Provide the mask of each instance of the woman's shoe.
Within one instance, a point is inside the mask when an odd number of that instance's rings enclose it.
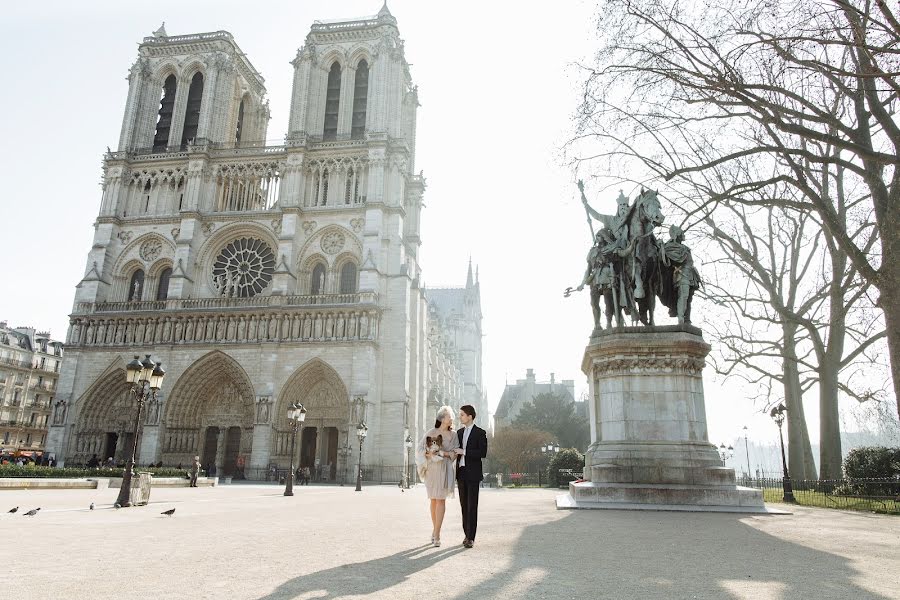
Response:
[[[434,538],[433,545],[435,547],[439,547],[441,546],[441,542],[439,538]]]
[[[435,541],[435,536],[432,535],[431,538],[431,544],[433,545]]]

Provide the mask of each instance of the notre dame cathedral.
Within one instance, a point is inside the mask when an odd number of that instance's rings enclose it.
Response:
[[[188,465],[195,454],[220,474],[260,478],[273,467],[285,469],[290,461],[289,405],[299,401],[308,411],[295,461],[318,469],[325,480],[354,479],[357,462],[356,425],[367,423],[362,464],[400,466],[407,460],[406,437],[417,439],[432,423],[437,406],[472,404],[487,421],[488,413],[482,378],[480,286],[470,264],[465,288],[425,290],[419,263],[420,226],[425,180],[415,169],[417,95],[395,19],[385,5],[375,17],[315,22],[294,60],[289,126],[282,145],[266,146],[269,107],[263,79],[227,31],[169,36],[164,27],[142,41],[132,70],[118,148],[104,156],[102,198],[83,279],[77,285],[47,449],[63,464],[82,464],[91,457],[124,459],[137,434],[137,464]],[[135,432],[136,405],[125,386],[125,365],[135,355],[151,354],[168,372],[157,401],[149,402],[141,427]]]

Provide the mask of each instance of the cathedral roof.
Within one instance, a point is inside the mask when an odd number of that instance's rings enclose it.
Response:
[[[466,292],[466,288],[426,288],[425,293],[429,305],[434,306],[438,312],[440,316],[446,318],[453,314],[461,316],[464,315],[464,304]]]

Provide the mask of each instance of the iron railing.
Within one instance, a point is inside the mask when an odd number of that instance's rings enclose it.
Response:
[[[818,480],[791,480],[794,496],[798,504],[805,506],[873,511],[881,513],[900,514],[900,477],[889,478]],[[760,478],[740,477],[737,484],[762,490],[765,502],[781,502],[783,498],[783,480],[779,478]]]

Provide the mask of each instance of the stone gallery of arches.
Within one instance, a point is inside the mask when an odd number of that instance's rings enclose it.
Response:
[[[419,103],[395,19],[385,7],[375,16],[343,21],[316,21],[296,55],[288,131],[282,145],[266,145],[269,111],[263,79],[227,31],[171,36],[162,28],[143,40],[129,75],[129,89],[118,148],[104,155],[102,200],[83,279],[77,285],[48,447],[61,464],[83,464],[91,458],[125,460],[137,434],[137,464],[188,465],[195,455],[220,475],[259,479],[290,464],[289,405],[299,401],[309,410],[295,459],[327,481],[353,477],[357,460],[355,425],[364,420],[369,431],[361,459],[366,467],[401,467],[407,464],[406,436],[416,438],[430,425],[439,404],[471,404],[487,415],[481,380],[480,285],[470,266],[465,287],[425,290],[418,259],[425,180],[415,169],[415,120]],[[136,403],[125,386],[125,366],[134,354],[149,354],[164,365],[168,375],[157,400],[147,403],[143,423],[135,430]]]

